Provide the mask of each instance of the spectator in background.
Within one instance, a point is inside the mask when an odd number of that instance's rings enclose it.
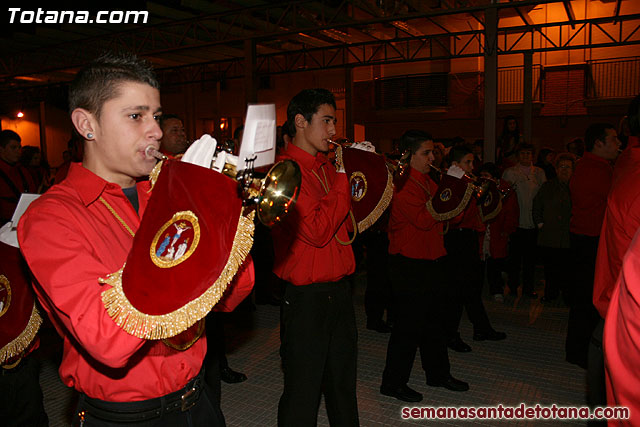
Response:
[[[523,295],[536,298],[537,294],[534,290],[534,274],[536,250],[536,227],[532,216],[533,200],[539,189],[545,181],[544,171],[532,164],[534,149],[532,144],[521,144],[516,150],[516,156],[518,160],[518,164],[504,171],[503,179],[513,186],[517,195],[520,216],[518,228],[511,237],[509,251],[510,257],[509,288],[515,297],[520,281],[520,271],[522,270]]]
[[[566,288],[569,278],[568,271],[570,263],[570,247],[569,224],[571,213],[571,198],[569,188],[569,180],[573,172],[575,159],[571,153],[563,153],[557,156],[555,167],[558,173],[556,177],[544,183],[535,197],[533,204],[533,218],[538,230],[537,243],[541,250],[544,265],[545,283],[545,290],[542,301],[547,302],[557,298],[561,289],[566,300]]]
[[[54,180],[54,184],[57,184],[63,181],[66,177],[70,166],[72,162],[81,162],[82,160],[84,151],[83,140],[74,129],[72,135],[67,144],[68,150],[63,151],[63,162],[57,169]],[[68,153],[66,157],[64,153]]]
[[[518,146],[524,142],[523,138],[520,132],[518,123],[516,117],[511,115],[505,117],[502,132],[497,142],[497,152],[496,154],[497,164],[504,170],[518,163],[516,152]]]
[[[33,181],[37,187],[37,192],[40,193],[44,192],[49,186],[49,169],[45,162],[43,162],[40,150],[40,148],[33,146],[26,146],[22,148],[22,150],[19,162],[31,175]]]
[[[176,115],[172,114],[167,114],[160,116],[160,124],[163,134],[160,143],[160,151],[165,154],[174,157],[184,154],[188,147],[188,143],[182,119]]]
[[[480,240],[481,257],[484,261],[483,266],[486,270],[490,293],[496,301],[503,302],[504,282],[502,278],[502,272],[508,272],[507,255],[510,236],[517,230],[519,222],[519,209],[517,196],[508,182],[500,178],[500,169],[493,163],[489,162],[484,164],[479,171],[479,177],[494,180],[503,194],[502,209],[496,217],[486,223],[486,231],[479,234]]]
[[[548,181],[556,177],[556,168],[554,163],[555,153],[552,149],[547,147],[543,147],[539,152],[537,157],[536,166],[542,169],[545,173],[546,180]]]
[[[585,148],[585,144],[582,138],[575,138],[568,143],[567,142],[566,148],[569,153],[573,154],[576,158],[577,159],[581,159],[584,154]]]
[[[0,133],[0,224],[4,224],[10,220],[16,207],[21,194],[26,192],[33,193],[37,192],[37,187],[31,175],[19,162],[21,151],[21,138],[16,132],[9,130],[2,130]]]

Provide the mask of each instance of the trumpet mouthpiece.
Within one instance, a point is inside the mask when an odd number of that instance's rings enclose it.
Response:
[[[146,147],[145,152],[145,156],[148,158],[155,158],[159,160],[166,160],[167,156],[163,154],[159,151],[152,145],[150,145]]]

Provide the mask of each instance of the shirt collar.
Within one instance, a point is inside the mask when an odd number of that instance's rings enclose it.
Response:
[[[611,164],[608,160],[594,154],[590,152],[585,152],[582,158],[582,159],[596,162],[603,163],[609,165]]]
[[[78,192],[83,203],[87,206],[96,201],[108,186],[115,186],[115,184],[110,183],[103,179],[84,167],[83,167],[81,163],[75,163],[71,162],[66,181],[68,180]]]
[[[327,156],[323,153],[319,152],[314,156],[293,144],[289,144],[286,151],[285,151],[284,155],[289,157],[296,161],[301,167],[305,169],[310,170],[316,169],[320,167],[324,164],[328,162]]]

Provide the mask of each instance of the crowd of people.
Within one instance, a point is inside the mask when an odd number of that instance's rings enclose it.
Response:
[[[507,340],[506,334],[493,328],[482,299],[485,277],[493,300],[501,302],[507,297],[538,299],[534,272],[537,264],[544,265],[544,304],[561,298],[569,308],[565,359],[588,370],[590,406],[621,404],[637,409],[640,378],[636,372],[638,324],[637,283],[638,244],[633,238],[640,222],[635,179],[640,134],[639,97],[630,105],[624,153],[614,125],[591,123],[582,139],[572,140],[564,153],[540,148],[535,165],[536,148],[521,136],[515,116],[505,118],[503,131],[497,143],[496,162],[482,162],[482,140],[468,146],[461,138],[447,145],[422,129],[406,130],[398,140],[400,159],[388,155],[390,167],[397,170],[391,205],[376,224],[353,241],[352,190],[343,164],[333,162],[325,155],[336,134],[336,102],[330,90],[306,88],[289,101],[277,159],[295,160],[301,171],[300,193],[293,210],[270,231],[257,225],[255,246],[236,279],[252,283],[255,264],[256,298],[281,305],[280,348],[284,386],[278,407],[278,426],[315,426],[322,395],[331,425],[359,425],[356,389],[357,335],[351,279],[359,263],[368,272],[365,298],[366,328],[390,335],[379,393],[406,402],[421,402],[423,394],[407,386],[418,348],[427,385],[462,393],[474,385],[454,377],[448,351],[472,352],[458,331],[464,310],[469,315],[475,342]],[[106,276],[119,270],[130,259],[135,233],[153,213],[145,211],[153,192],[146,178],[157,164],[144,153],[149,144],[171,159],[179,159],[189,146],[181,117],[162,113],[158,82],[147,64],[132,56],[105,55],[78,73],[69,91],[71,117],[77,136],[69,144],[69,158],[53,184],[34,147],[20,148],[20,137],[13,131],[0,132],[0,212],[3,222],[9,221],[21,192],[45,193],[26,211],[17,228],[17,240],[33,280],[36,298],[63,341],[60,377],[80,394],[73,421],[81,425],[225,425],[220,405],[220,380],[235,384],[248,378],[230,368],[225,355],[224,330],[225,314],[215,309],[206,316],[206,334],[201,331],[184,347],[131,335],[115,323],[103,304]],[[3,382],[10,376],[31,385],[6,411],[10,425],[47,424],[35,369],[21,369],[38,340],[3,364]],[[483,182],[492,182],[500,196],[499,207],[490,216],[481,210]],[[231,285],[223,309],[232,310],[247,294]],[[443,211],[433,208],[437,198],[447,202],[455,188],[463,188],[459,201]],[[224,149],[237,150],[242,128]]]

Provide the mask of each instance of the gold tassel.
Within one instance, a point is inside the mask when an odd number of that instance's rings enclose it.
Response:
[[[358,232],[363,232],[364,231],[376,222],[388,207],[392,199],[393,195],[393,178],[390,172],[387,169],[387,183],[385,189],[381,198],[376,206],[369,215],[362,220],[358,223]]]
[[[7,361],[23,352],[31,343],[34,339],[42,323],[42,319],[38,311],[34,302],[31,315],[27,325],[20,335],[0,349],[0,364],[3,364]]]
[[[160,160],[155,166],[149,175],[150,186],[150,190],[148,191],[151,191],[155,185],[162,168],[163,163],[164,165],[164,160]]]
[[[143,339],[150,339],[155,340],[169,338],[180,334],[206,315],[221,298],[228,285],[236,274],[249,253],[253,243],[254,222],[255,210],[248,216],[240,215],[232,248],[226,264],[217,280],[200,296],[174,311],[163,315],[149,315],[141,312],[134,307],[126,297],[122,288],[122,272],[125,267],[109,275],[105,278],[100,278],[99,282],[113,287],[102,292],[102,301],[110,316],[116,324],[130,334]]]

